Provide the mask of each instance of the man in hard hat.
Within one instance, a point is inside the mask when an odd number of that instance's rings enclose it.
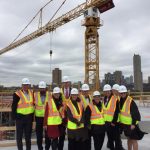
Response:
[[[91,129],[91,134],[93,137],[94,142],[94,146],[95,150],[101,150],[103,145],[105,134],[105,123],[103,114],[103,110],[101,101],[100,96],[100,92],[98,91],[94,91],[93,94],[93,99],[91,103],[87,106],[85,114],[85,126]]]
[[[25,136],[26,146],[26,150],[31,150],[31,142],[32,126],[34,110],[33,97],[33,93],[31,89],[31,85],[29,79],[27,78],[23,78],[22,81],[22,89],[17,91],[13,94],[12,111],[12,116],[13,118],[16,122],[16,132],[17,144],[18,150],[23,150],[23,145],[22,141],[23,133]]]
[[[62,97],[64,102],[67,103],[69,99],[71,91],[71,83],[69,82],[71,82],[68,76],[63,76],[63,82],[61,90]]]
[[[50,145],[52,148],[52,150],[58,150],[59,144],[58,139],[61,135],[62,132],[61,131],[62,123],[64,114],[63,109],[62,98],[61,100],[60,93],[60,89],[59,87],[55,87],[53,90],[52,96],[48,101],[46,105],[46,107],[44,119],[44,127],[46,131],[46,135],[48,136],[49,140],[49,142],[45,148],[45,150],[49,150]]]
[[[34,93],[34,97],[35,109],[35,114],[36,128],[36,132],[37,142],[38,150],[43,150],[43,145],[42,147],[43,139],[43,127],[44,117],[46,104],[50,98],[50,93],[47,91],[46,84],[44,81],[40,81],[38,85],[39,90],[38,91]],[[45,138],[45,143],[46,147],[45,145],[46,148],[49,142],[49,140],[46,135]]]
[[[82,94],[80,94],[80,97],[83,103],[85,110],[86,108],[91,101],[92,103],[92,99],[90,93],[89,95],[89,91],[90,89],[88,84],[83,84],[81,88]]]
[[[67,124],[68,144],[68,150],[86,150],[85,145],[84,147],[85,142],[84,142],[88,137],[87,133],[87,129],[85,128],[84,127],[84,110],[83,105],[80,98],[79,97],[79,93],[77,89],[76,88],[72,88],[71,93],[70,100],[67,104],[67,116],[68,120]]]
[[[89,95],[89,91],[90,89],[88,84],[83,84],[81,88],[81,91],[80,98],[83,104],[85,111],[86,114],[86,109],[89,104],[90,102],[91,104],[92,100],[90,93]],[[90,130],[88,130],[89,138],[85,141],[86,145],[85,143],[86,147],[86,150],[91,150],[91,137]]]
[[[112,94],[112,90],[110,85],[109,84],[105,84],[107,85],[104,85],[103,89],[104,97],[103,103],[104,117],[105,120],[106,130],[108,138],[109,148],[112,150],[120,150],[123,148],[120,148],[120,144],[118,142],[118,127],[119,129],[118,125],[119,119],[118,120],[119,108],[119,102],[117,98]]]
[[[71,86],[71,81],[68,76],[63,76],[62,83],[61,94],[63,102],[64,108],[66,111],[66,107],[68,102],[70,98],[71,90],[72,89]],[[64,133],[64,135],[61,135],[59,139],[59,150],[63,150],[65,137],[65,132]],[[65,122],[64,124],[64,132],[66,129],[65,126]]]

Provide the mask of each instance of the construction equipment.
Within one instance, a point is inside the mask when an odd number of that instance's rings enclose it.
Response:
[[[15,42],[14,42],[5,48],[4,47],[1,51],[0,49],[0,55],[17,47],[21,45],[39,37],[49,32],[51,32],[55,30],[57,28],[77,18],[83,14],[87,9],[97,7],[101,13],[102,13],[114,7],[113,1],[111,0],[86,0],[86,2],[82,4],[77,6],[77,7],[56,19],[47,23],[45,26],[39,28],[39,29],[28,35]],[[99,45],[98,43],[99,39],[97,30],[100,25],[99,18],[96,19],[96,20],[93,18],[87,18],[85,24],[83,24],[87,27],[86,31],[85,40],[85,82],[89,84],[93,84],[94,82],[93,89],[99,90]],[[91,56],[94,52],[95,58],[91,57]],[[92,29],[92,33],[93,34],[89,33]],[[91,24],[89,26],[89,23],[93,23]],[[92,43],[93,41],[94,43],[94,44]],[[94,50],[93,48],[94,45]]]

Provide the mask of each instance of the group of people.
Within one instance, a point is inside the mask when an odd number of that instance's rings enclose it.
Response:
[[[141,118],[138,108],[136,104],[130,96],[128,95],[127,88],[123,85],[120,86],[116,84],[112,87],[107,83],[103,88],[103,98],[99,91],[95,91],[90,95],[90,89],[88,84],[83,84],[80,90],[71,87],[69,77],[64,75],[62,88],[55,87],[52,92],[48,92],[45,81],[40,81],[38,87],[38,91],[32,91],[30,82],[28,78],[24,78],[22,81],[22,89],[16,91],[13,95],[12,112],[12,116],[16,123],[16,137],[18,150],[23,150],[22,138],[24,133],[26,145],[26,150],[31,150],[31,139],[33,120],[36,124],[36,134],[38,150],[43,150],[43,134],[45,137],[45,150],[49,150],[51,146],[52,150],[63,150],[65,138],[67,132],[68,144],[68,150],[91,150],[91,140],[93,136],[94,146],[95,150],[101,150],[104,142],[105,134],[107,134],[108,139],[107,143],[107,147],[111,150],[124,150],[121,140],[120,132],[124,132],[127,137],[128,141],[128,150],[138,150],[138,145],[137,140],[141,140],[145,133],[140,130],[138,124]]]

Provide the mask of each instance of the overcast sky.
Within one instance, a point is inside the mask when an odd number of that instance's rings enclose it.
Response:
[[[20,85],[23,77],[29,77],[32,84],[37,84],[41,79],[49,83],[51,82],[50,63],[52,69],[59,67],[62,71],[62,75],[68,75],[72,81],[84,81],[84,37],[85,27],[81,26],[81,22],[84,18],[82,16],[60,27],[54,32],[50,34],[47,34],[39,38],[10,51],[0,56],[0,85],[11,86]],[[121,70],[125,76],[133,75],[133,55],[137,54],[141,55],[142,69],[144,81],[150,75],[150,60],[149,62],[150,57],[149,53],[150,49],[150,8],[149,10],[150,0],[114,0],[115,8],[112,9],[100,15],[101,18],[104,22],[104,26],[101,27],[99,31],[100,39],[100,78],[103,79],[105,73],[110,72],[112,73],[116,70]],[[9,45],[24,27],[25,27],[38,11],[48,0],[0,0],[0,49],[1,49]],[[53,2],[43,10],[43,24],[48,22],[63,0],[53,0]],[[86,0],[67,0],[64,5],[55,17],[56,18],[74,8]],[[38,28],[38,22],[39,18],[37,18],[27,29],[22,36],[29,34]],[[51,48],[53,50],[52,61],[50,62],[49,52]]]

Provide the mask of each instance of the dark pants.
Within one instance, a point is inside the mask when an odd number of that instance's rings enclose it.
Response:
[[[45,150],[49,150],[51,145],[52,149],[53,150],[58,150],[58,138],[53,139],[46,137],[45,142]]]
[[[64,134],[59,137],[58,146],[58,150],[63,150],[65,137],[65,134]]]
[[[119,125],[113,126],[109,125],[108,127],[107,125],[107,130],[108,142],[109,148],[112,150],[122,150],[122,144],[121,140],[120,133]]]
[[[88,138],[85,142],[85,149],[87,150],[91,150],[91,133],[89,129],[88,131]]]
[[[37,142],[38,150],[43,150],[43,145],[42,147],[43,139],[43,124],[44,118],[42,117],[37,117],[35,118],[36,122],[36,132]],[[49,142],[50,143],[48,136],[46,134],[48,133],[45,132],[45,148],[46,146],[49,150],[50,146]]]
[[[16,124],[17,140],[17,144],[18,150],[23,150],[23,145],[22,141],[23,135],[24,133],[26,145],[26,150],[31,150],[31,142],[32,126],[33,117],[32,115],[28,115],[26,116],[25,116],[16,120]]]
[[[84,144],[84,143],[86,143],[81,140],[77,141],[74,139],[69,138],[68,141],[68,150],[86,150],[84,146]]]
[[[93,135],[94,145],[95,150],[101,150],[102,147],[104,142],[105,132],[101,134],[97,134]]]

